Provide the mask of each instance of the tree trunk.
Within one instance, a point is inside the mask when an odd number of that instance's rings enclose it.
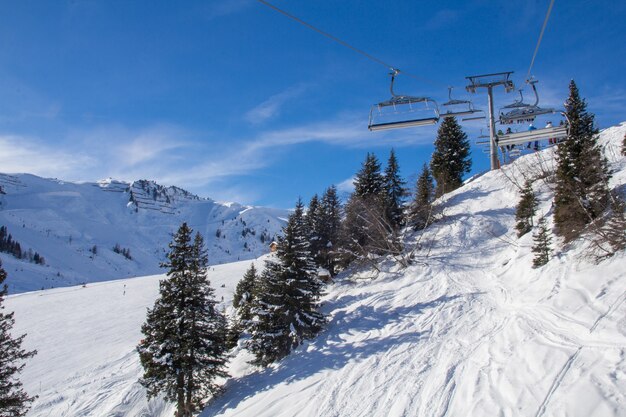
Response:
[[[177,376],[177,410],[176,417],[188,417],[186,410],[185,404],[184,387],[184,373],[180,370]]]

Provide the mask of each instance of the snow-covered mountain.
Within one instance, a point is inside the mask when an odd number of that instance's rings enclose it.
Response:
[[[563,248],[560,244],[548,265],[532,269],[532,235],[516,238],[514,214],[519,195],[511,180],[553,164],[553,149],[520,158],[517,162],[474,179],[442,199],[445,218],[421,233],[409,237],[406,244],[421,244],[413,265],[403,270],[389,259],[378,274],[365,269],[346,272],[326,288],[323,310],[330,317],[326,330],[279,363],[261,371],[247,364],[250,355],[238,347],[233,353],[225,394],[209,405],[200,416],[276,417],[297,416],[506,416],[626,416],[626,253],[620,253],[597,264],[587,255],[584,239]],[[7,309],[16,311],[16,334],[28,332],[24,347],[40,351],[27,365],[21,377],[29,393],[40,395],[28,416],[137,416],[164,417],[173,415],[174,407],[159,400],[148,402],[137,380],[142,372],[135,349],[146,310],[157,296],[161,275],[14,295],[6,300]],[[614,172],[611,186],[623,190],[626,183],[626,160],[618,151],[626,130],[625,124],[603,131],[600,137]],[[250,263],[240,262],[213,267],[208,274],[219,298],[228,307],[236,284]],[[550,183],[536,182],[539,199],[538,215],[552,215]]]
[[[173,232],[185,221],[205,238],[211,263],[215,264],[255,258],[267,252],[269,244],[284,224],[287,210],[245,206],[235,203],[219,203],[209,199],[199,197],[177,187],[164,187],[152,181],[142,180],[129,183],[109,179],[93,183],[72,183],[25,174],[0,174],[0,226],[4,226],[24,252],[37,253],[45,259],[43,265],[0,253],[3,264],[10,276],[8,282],[11,293],[157,273]]]

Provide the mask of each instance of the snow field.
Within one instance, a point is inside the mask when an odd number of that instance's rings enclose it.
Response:
[[[406,244],[421,242],[414,265],[404,270],[387,261],[378,275],[364,269],[346,274],[327,287],[322,309],[329,315],[329,326],[314,340],[307,343],[279,363],[262,370],[248,366],[249,354],[240,348],[234,350],[225,394],[212,402],[201,415],[250,417],[307,416],[505,416],[625,416],[626,410],[626,254],[621,253],[596,265],[585,254],[583,241],[555,251],[553,259],[543,267],[532,270],[531,233],[517,239],[513,225],[518,190],[510,180],[554,162],[551,149],[524,157],[500,171],[486,173],[445,197],[443,219],[423,233],[411,236]],[[159,276],[153,276],[17,295],[7,298],[7,309],[16,311],[16,334],[28,332],[25,345],[40,352],[28,365],[22,378],[29,393],[41,395],[28,416],[173,416],[173,407],[158,400],[147,402],[137,381],[142,371],[135,351],[146,310],[157,296]],[[249,266],[249,261],[217,266],[208,277],[227,306],[238,281]],[[602,140],[608,155],[620,144],[626,130],[625,124],[602,132]],[[551,185],[540,180],[534,184],[540,200],[538,213],[551,215]],[[614,187],[626,183],[626,160],[613,151]]]
[[[134,349],[142,337],[141,326],[145,320],[147,308],[151,308],[158,294],[158,284],[163,275],[90,284],[14,295],[7,298],[7,309],[15,311],[16,318],[15,334],[28,333],[24,345],[26,349],[37,349],[38,353],[29,363],[21,377],[28,393],[38,395],[29,416],[172,416],[174,408],[160,400],[146,401],[144,389],[136,382],[142,373],[138,355]],[[251,260],[211,267],[209,276],[218,301],[224,296],[223,306],[230,306],[235,285],[249,266]],[[257,267],[262,266],[262,262],[257,261]]]

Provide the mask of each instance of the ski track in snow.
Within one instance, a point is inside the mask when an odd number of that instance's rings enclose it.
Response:
[[[425,232],[414,265],[404,270],[388,262],[375,279],[338,277],[323,299],[323,311],[329,315],[329,325],[316,339],[304,344],[281,362],[262,370],[247,365],[250,355],[239,347],[234,350],[225,394],[211,402],[200,416],[276,417],[297,416],[385,417],[558,416],[626,416],[626,276],[626,255],[620,254],[595,266],[583,257],[580,243],[558,254],[543,268],[532,269],[532,234],[516,239],[514,225],[514,208],[518,198],[516,188],[499,172],[489,172],[445,197],[445,218]],[[173,415],[173,407],[159,399],[148,401],[137,380],[142,370],[134,348],[141,336],[139,328],[156,296],[161,275],[11,296],[7,300],[7,309],[16,311],[16,333],[27,332],[26,347],[40,350],[22,375],[28,392],[39,395],[29,416],[121,416],[162,417]],[[234,287],[249,265],[250,261],[217,266],[208,275],[225,307],[230,304]],[[550,195],[545,184],[537,184],[541,198],[538,214],[550,211]],[[510,174],[532,168],[533,154],[504,169]],[[622,141],[626,124],[603,132],[604,141]],[[626,166],[621,159],[611,161],[618,170],[614,177],[626,183]],[[364,278],[369,271],[355,271]]]

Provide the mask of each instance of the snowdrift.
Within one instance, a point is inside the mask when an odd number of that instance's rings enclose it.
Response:
[[[442,200],[445,218],[422,234],[415,234],[408,243],[419,241],[422,247],[413,266],[402,270],[390,261],[377,276],[365,269],[339,278],[327,288],[323,309],[329,316],[329,325],[321,335],[279,363],[261,371],[247,365],[248,355],[244,350],[235,350],[225,395],[214,400],[201,415],[206,416],[524,416],[623,416],[626,412],[626,254],[621,253],[595,265],[585,253],[584,241],[556,251],[552,260],[542,268],[532,269],[532,235],[515,238],[514,213],[519,194],[511,179],[553,163],[552,149],[519,159],[500,171],[485,173]],[[40,354],[29,363],[23,376],[27,390],[40,396],[29,416],[172,416],[174,408],[160,401],[146,402],[143,392],[136,382],[141,372],[135,349],[146,308],[156,296],[158,277],[142,278],[17,295],[7,299],[8,310],[16,310],[16,333],[27,332],[26,348],[37,348]],[[626,160],[618,154],[626,128],[625,124],[602,132],[601,141],[615,171],[612,187],[622,187],[626,182]],[[215,267],[209,276],[226,306],[249,261]],[[548,183],[535,183],[540,199],[539,214],[551,215],[551,191]]]

